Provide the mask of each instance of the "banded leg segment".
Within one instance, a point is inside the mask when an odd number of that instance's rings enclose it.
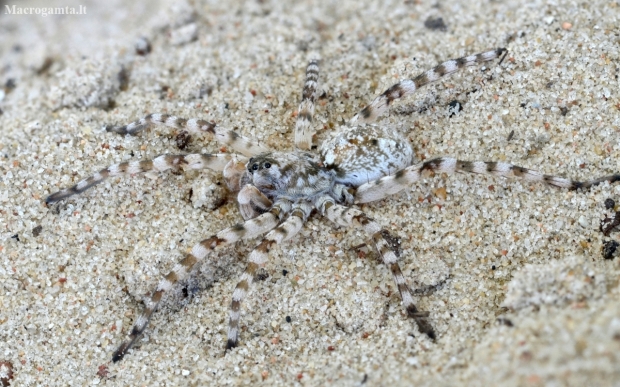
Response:
[[[120,361],[147,327],[148,323],[159,304],[164,294],[168,291],[179,281],[184,279],[197,263],[205,259],[216,248],[232,244],[242,239],[250,239],[275,228],[291,209],[291,203],[287,201],[277,201],[269,211],[249,221],[225,229],[193,246],[192,250],[161,280],[155,291],[145,303],[144,309],[135,322],[125,341],[120,345],[113,355],[113,362]]]
[[[290,216],[281,225],[269,232],[256,248],[250,254],[248,264],[237,285],[233,293],[230,309],[230,314],[228,336],[226,350],[236,347],[238,342],[241,303],[249,291],[258,268],[265,265],[269,257],[269,252],[274,246],[283,242],[291,238],[297,234],[311,213],[312,207],[309,203],[299,203],[294,206]]]
[[[570,179],[544,174],[540,172],[503,162],[462,161],[454,158],[444,157],[430,160],[401,170],[393,175],[384,177],[358,187],[355,196],[355,203],[364,203],[379,200],[399,192],[420,179],[424,171],[443,172],[447,173],[464,172],[505,177],[514,177],[530,182],[540,182],[552,186],[572,190],[591,187],[607,181],[612,183],[620,180],[620,174],[615,174],[584,182],[575,181]]]
[[[106,126],[106,131],[134,135],[152,124],[159,124],[178,129],[183,129],[189,132],[207,132],[213,134],[216,140],[225,145],[232,147],[235,151],[247,156],[253,156],[270,150],[263,145],[246,137],[240,135],[233,131],[219,127],[215,123],[206,121],[201,119],[186,119],[166,114],[150,114],[127,125],[121,126]]]
[[[372,238],[376,248],[382,258],[385,265],[389,268],[401,296],[402,301],[409,317],[413,318],[417,325],[421,333],[425,334],[430,338],[434,340],[436,336],[434,329],[428,320],[429,313],[419,311],[414,303],[411,291],[397,261],[399,256],[399,249],[394,247],[394,243],[399,243],[397,238],[390,235],[387,230],[383,230],[378,233],[375,233]]]
[[[71,187],[52,194],[45,199],[46,203],[53,203],[73,195],[81,193],[95,185],[99,184],[109,177],[124,175],[126,174],[131,175],[145,172],[156,171],[160,172],[172,169],[195,169],[195,170],[208,168],[217,171],[222,171],[226,165],[235,155],[231,154],[189,154],[187,155],[164,155],[157,157],[152,160],[140,160],[124,162],[110,166],[83,180]]]
[[[295,131],[295,144],[297,148],[307,150],[311,148],[312,142],[312,137],[314,133],[312,129],[314,110],[318,84],[319,70],[318,60],[312,60],[308,65],[306,71],[306,78],[302,94],[302,99],[299,106]]]
[[[368,236],[372,238],[374,244],[385,265],[391,272],[395,283],[399,291],[403,305],[407,312],[409,317],[413,318],[421,332],[425,334],[430,338],[434,340],[436,336],[435,332],[428,320],[428,313],[419,311],[416,306],[410,289],[398,263],[398,259],[400,255],[399,241],[377,223],[361,211],[355,208],[347,207],[337,204],[330,198],[325,197],[317,199],[314,206],[324,215],[333,222],[341,226],[348,227],[355,226],[361,228]]]
[[[358,123],[372,122],[388,110],[389,106],[394,100],[411,95],[423,86],[436,81],[461,69],[472,66],[498,58],[507,51],[504,47],[498,49],[447,61],[424,73],[412,79],[404,80],[391,86],[353,117],[350,122],[353,123],[360,122]]]

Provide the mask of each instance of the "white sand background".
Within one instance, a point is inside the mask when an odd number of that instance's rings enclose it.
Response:
[[[436,175],[389,199],[360,207],[403,240],[402,267],[413,288],[428,288],[416,298],[419,308],[428,311],[438,334],[436,343],[421,335],[401,307],[388,271],[363,244],[366,238],[357,230],[339,229],[315,214],[298,236],[273,252],[265,281],[257,282],[243,307],[240,346],[224,356],[230,297],[255,241],[240,243],[216,254],[160,308],[143,337],[122,362],[111,364],[111,355],[141,310],[144,297],[193,244],[242,219],[233,201],[213,209],[224,195],[219,174],[208,171],[115,178],[49,208],[42,199],[106,166],[126,160],[151,158],[164,153],[179,153],[173,130],[156,126],[133,138],[105,132],[103,125],[127,123],[152,112],[210,119],[279,150],[292,149],[294,120],[308,59],[321,58],[321,98],[316,111],[319,144],[383,89],[445,60],[502,46],[511,50],[505,61],[468,69],[395,104],[380,124],[398,127],[420,157],[455,156],[469,160],[499,160],[582,180],[620,172],[620,98],[619,94],[620,8],[618,1],[341,1],[337,2],[213,1],[176,2],[163,0],[130,5],[120,1],[65,1],[54,6],[86,6],[86,15],[7,15],[3,4],[0,18],[0,360],[13,364],[13,386],[109,385],[114,386],[229,385],[453,386],[457,385],[620,386],[620,318],[619,259],[604,260],[600,251],[605,239],[598,229],[606,198],[620,199],[620,185],[604,184],[586,192],[570,192],[517,181],[468,175]],[[208,136],[195,135],[184,152],[219,152],[221,147]],[[141,35],[151,40],[152,53],[139,56],[133,46]],[[425,28],[425,20],[442,17],[446,30]],[[457,99],[464,109],[452,117],[448,104]],[[20,2],[17,6],[47,6],[51,3]]]

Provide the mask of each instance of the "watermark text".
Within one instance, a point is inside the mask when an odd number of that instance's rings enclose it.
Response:
[[[62,7],[20,7],[16,5],[5,5],[4,14],[7,15],[39,15],[43,17],[47,17],[49,15],[86,15],[86,6],[80,5],[77,7],[72,7],[68,6]]]

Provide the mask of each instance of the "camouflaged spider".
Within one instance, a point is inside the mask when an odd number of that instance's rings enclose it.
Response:
[[[398,264],[399,250],[394,237],[377,223],[352,205],[379,200],[401,191],[419,179],[425,170],[450,173],[463,172],[522,178],[527,181],[539,181],[553,186],[574,189],[591,186],[604,181],[618,181],[620,175],[614,175],[583,183],[549,175],[501,162],[471,162],[445,157],[414,164],[413,151],[409,143],[394,129],[364,124],[374,120],[387,111],[393,101],[413,93],[421,87],[464,68],[500,57],[507,49],[498,49],[445,62],[412,79],[404,80],[390,87],[356,115],[332,138],[320,146],[319,155],[309,152],[313,134],[312,125],[319,70],[318,61],[311,61],[308,66],[295,129],[295,150],[287,152],[272,151],[247,138],[203,120],[180,118],[164,114],[151,114],[126,126],[108,127],[108,131],[133,135],[151,124],[160,124],[179,129],[210,132],[219,141],[241,154],[207,154],[163,155],[151,160],[125,162],[111,166],[69,188],[50,195],[45,202],[52,203],[84,191],[111,176],[181,168],[222,170],[227,186],[237,193],[239,208],[245,222],[225,229],[193,246],[191,250],[160,282],[125,340],[113,355],[113,361],[120,361],[143,332],[165,293],[217,248],[267,233],[249,256],[248,264],[232,295],[227,346],[227,350],[238,345],[241,303],[249,290],[258,268],[266,264],[270,250],[276,245],[295,236],[314,209],[337,225],[360,228],[372,242],[386,266],[390,269],[408,315],[414,319],[420,331],[434,340],[435,333],[429,321],[429,314],[416,309],[412,294]]]

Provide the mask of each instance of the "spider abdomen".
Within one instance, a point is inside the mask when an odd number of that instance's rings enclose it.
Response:
[[[394,128],[383,128],[373,125],[367,125],[347,128],[344,129],[333,138],[323,143],[320,149],[320,153],[323,160],[324,167],[336,171],[336,182],[356,187],[363,184],[391,174],[411,165],[413,161],[413,151],[406,138]]]

